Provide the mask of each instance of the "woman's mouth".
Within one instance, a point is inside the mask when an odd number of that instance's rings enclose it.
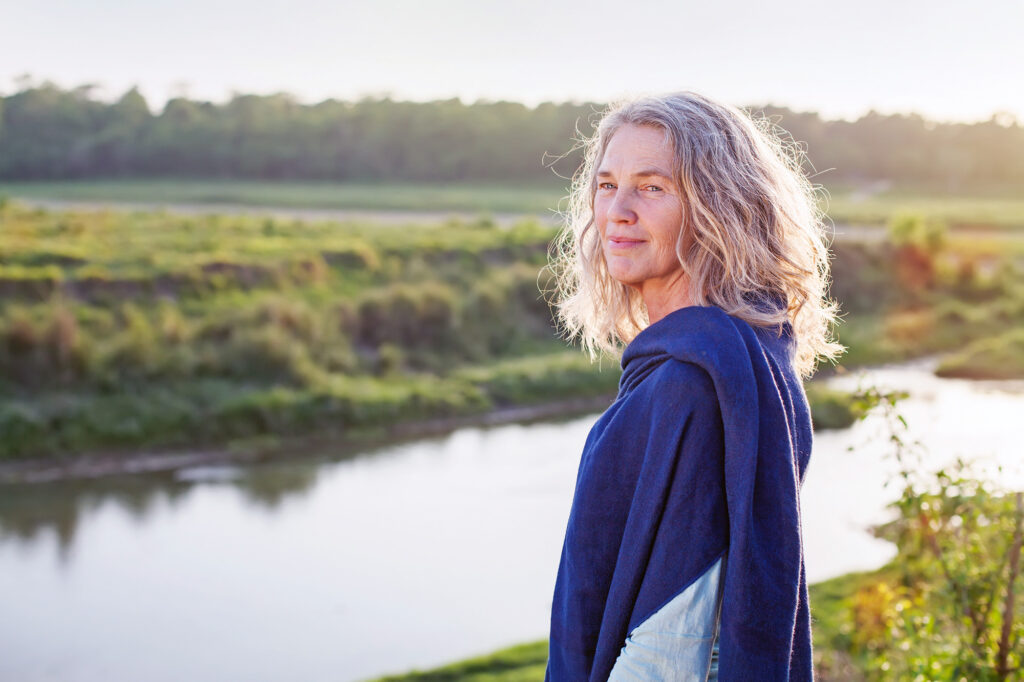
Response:
[[[624,237],[608,237],[608,248],[612,250],[619,250],[632,248],[644,243],[644,240]]]

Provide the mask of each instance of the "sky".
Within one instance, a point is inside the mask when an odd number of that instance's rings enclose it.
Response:
[[[885,113],[916,112],[934,120],[983,121],[999,110],[1024,118],[1024,1],[864,0],[857,2],[790,0],[630,0],[490,2],[486,0],[121,0],[0,0],[0,94],[16,92],[27,74],[35,84],[47,80],[68,88],[90,83],[101,85],[96,95],[110,100],[136,85],[156,110],[173,95],[223,102],[234,93],[289,92],[304,102],[386,95],[399,99],[517,100],[531,105],[544,101],[607,101],[626,96],[692,89],[740,106],[776,104],[833,118],[856,118],[871,109]]]

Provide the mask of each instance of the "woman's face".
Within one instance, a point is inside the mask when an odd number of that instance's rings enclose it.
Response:
[[[682,195],[673,177],[673,158],[671,142],[666,132],[659,127],[627,125],[615,132],[607,146],[597,174],[597,186],[594,202],[594,219],[601,238],[602,248],[609,272],[617,281],[638,289],[644,297],[685,287],[686,279],[676,253],[676,243],[682,227]]]

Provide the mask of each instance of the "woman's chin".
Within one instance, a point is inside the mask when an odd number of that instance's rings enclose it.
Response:
[[[624,285],[634,288],[639,289],[643,281],[642,279],[638,278],[633,274],[628,272],[624,272],[618,273],[611,270],[609,273],[613,279]]]

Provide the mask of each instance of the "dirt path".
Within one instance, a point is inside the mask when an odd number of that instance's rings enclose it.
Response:
[[[359,221],[393,225],[442,223],[454,217],[469,222],[477,219],[481,213],[469,211],[415,211],[360,209],[340,209],[257,206],[240,204],[85,201],[50,199],[18,199],[22,203],[33,207],[57,211],[65,210],[98,211],[108,210],[120,212],[141,211],[165,211],[189,215],[240,215],[272,217],[285,220],[324,221]],[[881,241],[885,236],[885,227],[877,225],[837,225],[834,230],[836,239],[874,242]],[[520,213],[498,213],[490,215],[497,224],[507,227],[527,217],[533,217],[548,225],[555,226],[560,223],[553,213],[539,216]]]
[[[452,218],[457,218],[469,222],[479,218],[482,212],[464,210],[442,211],[419,211],[280,207],[222,203],[125,202],[113,201],[85,201],[53,199],[17,198],[18,202],[31,207],[55,211],[100,211],[131,212],[135,211],[152,212],[165,211],[187,215],[244,215],[308,221],[358,221],[382,223],[391,225],[433,223],[442,223]],[[554,225],[558,223],[554,214],[538,215],[514,213],[488,213],[498,225],[509,226],[527,217],[533,217],[547,224]]]

